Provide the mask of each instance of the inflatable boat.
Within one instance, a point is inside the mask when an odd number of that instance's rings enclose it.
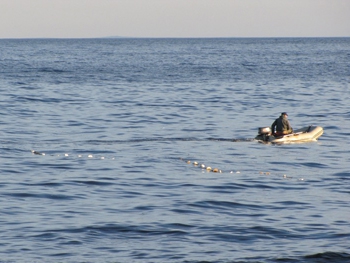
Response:
[[[279,136],[275,136],[273,135],[270,127],[266,127],[260,128],[258,130],[258,135],[254,139],[260,141],[258,142],[267,143],[283,144],[290,143],[300,143],[316,141],[323,133],[323,128],[319,126],[308,126],[303,128],[293,131],[293,133],[285,135]]]

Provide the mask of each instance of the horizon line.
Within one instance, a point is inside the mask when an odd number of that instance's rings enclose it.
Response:
[[[240,37],[206,37],[146,37],[124,36],[106,36],[104,37],[0,37],[0,40],[9,39],[7,40],[24,39],[256,39],[275,39],[296,38],[350,38],[350,36],[263,36],[265,37],[257,36],[253,37],[255,36],[248,37],[250,36]]]

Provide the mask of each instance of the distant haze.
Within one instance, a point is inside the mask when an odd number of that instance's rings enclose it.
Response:
[[[129,37],[350,37],[350,0],[0,0],[0,38],[83,38],[116,36]]]

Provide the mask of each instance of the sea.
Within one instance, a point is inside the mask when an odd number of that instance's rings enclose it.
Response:
[[[281,263],[304,262],[309,263],[350,262],[350,38],[104,38],[100,39],[0,39],[0,263],[37,262],[176,263],[255,263],[270,262]],[[323,127],[324,133],[316,142],[278,145],[260,143],[254,139],[260,127],[269,127],[282,112],[287,112],[292,127],[296,129],[312,125]]]

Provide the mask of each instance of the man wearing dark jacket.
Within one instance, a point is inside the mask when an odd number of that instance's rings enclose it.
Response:
[[[282,112],[280,117],[275,120],[271,126],[272,133],[276,136],[281,136],[292,133],[293,131],[293,130],[289,122],[287,113],[286,112]]]

